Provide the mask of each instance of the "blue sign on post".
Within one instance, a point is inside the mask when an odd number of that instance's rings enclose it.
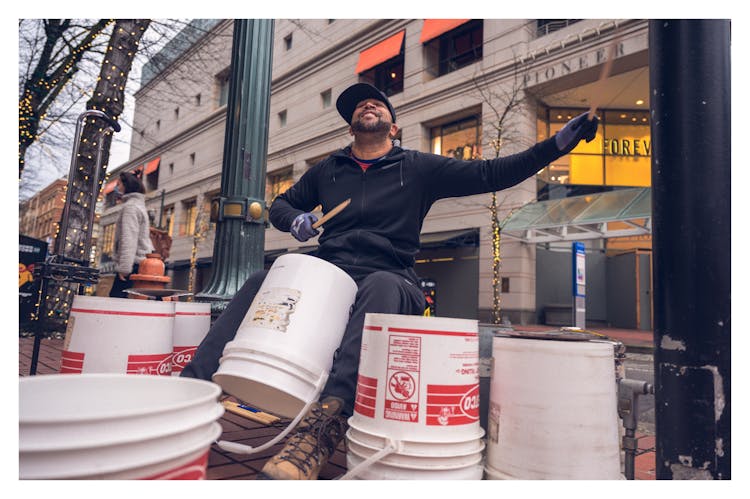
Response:
[[[577,328],[585,329],[585,307],[586,285],[585,260],[585,247],[583,243],[575,241],[572,245],[572,284],[573,306],[573,323]]]

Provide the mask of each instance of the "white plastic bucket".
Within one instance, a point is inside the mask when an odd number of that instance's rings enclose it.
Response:
[[[347,434],[348,462],[351,466],[344,478],[368,478],[375,479],[404,478],[481,479],[484,443],[480,440],[484,434],[479,422],[479,367],[478,324],[475,320],[383,314],[367,314],[364,322],[357,389],[353,414],[349,419],[350,428]]]
[[[233,341],[227,343],[218,369],[212,379],[228,393],[253,406],[284,417],[295,417],[314,399],[316,400],[332,366],[333,354],[340,344],[357,292],[356,283],[338,267],[315,257],[297,254],[286,254],[278,258],[273,264],[239,328]]]
[[[364,325],[355,405],[350,424],[361,431],[398,440],[438,443],[468,441],[482,437],[483,431],[479,424],[479,369],[477,320],[383,314],[367,314]]]
[[[175,314],[173,336],[172,375],[179,376],[183,369],[192,359],[198,346],[207,334],[211,324],[211,304],[198,302],[177,302],[175,304]]]
[[[221,434],[221,426],[217,421],[225,411],[218,400],[222,390],[216,384],[203,380],[162,376],[133,376],[122,374],[83,374],[76,376],[56,374],[20,378],[19,386],[19,478],[27,479],[205,479],[209,447]]]
[[[503,337],[496,336],[493,340],[494,370],[491,381],[486,464],[489,477],[500,476],[512,479],[621,479],[616,404],[616,388],[613,349],[611,343],[592,341],[572,341]]]
[[[175,316],[175,302],[142,300],[76,295],[73,300],[61,358],[61,373],[114,373],[170,375],[172,366],[173,332]]]

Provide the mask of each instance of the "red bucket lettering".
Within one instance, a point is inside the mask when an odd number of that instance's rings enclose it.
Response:
[[[206,478],[206,474],[209,452],[207,452],[196,459],[176,468],[150,477],[144,478],[146,480],[202,480]]]
[[[76,352],[65,350],[63,350],[61,357],[61,366],[60,373],[77,374],[82,373],[85,353],[81,352]]]
[[[191,361],[197,349],[197,346],[175,346],[173,351],[172,360],[172,372],[181,372]]]
[[[468,385],[427,385],[427,411],[426,425],[449,426],[472,424],[479,420],[479,388],[477,383]]]
[[[125,373],[130,374],[165,375],[171,375],[172,367],[172,352],[163,354],[128,355],[127,372]]]

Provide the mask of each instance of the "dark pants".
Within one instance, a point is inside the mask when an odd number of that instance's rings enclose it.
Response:
[[[109,294],[109,297],[122,298],[129,298],[129,294],[124,292],[125,289],[129,289],[134,287],[134,283],[129,278],[124,281],[120,279],[119,274],[115,273],[114,279],[112,287]],[[131,274],[138,272],[138,264],[134,264]]]
[[[353,412],[359,362],[362,332],[366,313],[381,313],[411,315],[422,315],[425,307],[423,294],[416,284],[413,271],[403,271],[403,274],[384,271],[377,271],[355,280],[358,286],[354,306],[341,343],[334,356],[331,372],[320,397],[333,396],[340,398],[344,401],[344,416],[350,416]],[[191,363],[182,370],[181,376],[210,380],[212,375],[217,371],[224,347],[235,335],[268,271],[263,270],[251,275],[217,319],[198,348]]]

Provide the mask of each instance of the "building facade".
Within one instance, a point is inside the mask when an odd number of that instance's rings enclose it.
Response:
[[[54,243],[65,202],[67,179],[63,178],[56,180],[24,202],[19,205],[19,234],[47,242],[49,247],[47,252],[52,253]]]
[[[650,186],[650,135],[648,91],[648,24],[647,20],[355,19],[276,20],[275,24],[266,183],[267,205],[318,161],[350,142],[348,127],[335,110],[335,99],[348,85],[367,80],[386,92],[396,110],[402,147],[463,158],[488,158],[516,153],[555,133],[569,118],[595,107],[603,121],[596,138],[513,188],[497,193],[497,219],[503,224],[526,207],[558,199],[589,197]],[[214,228],[208,220],[210,201],[220,190],[232,42],[233,20],[197,20],[144,69],[144,80],[136,98],[130,160],[110,173],[140,168],[146,172],[147,203],[156,225],[168,230],[174,241],[167,267],[175,288],[188,289],[192,272],[194,293],[210,278]],[[564,228],[542,242],[523,236],[524,230],[501,232],[500,251],[493,243],[492,194],[437,201],[424,221],[416,271],[432,287],[435,315],[489,320],[494,303],[493,283],[500,289],[501,314],[515,324],[545,321],[545,309],[561,304],[569,287],[570,277],[570,241]],[[632,224],[615,218],[598,229],[599,237],[585,239],[587,256],[597,260],[592,268],[590,321],[609,324],[616,314],[601,297],[613,283],[608,280],[607,261],[623,254],[646,254],[650,263],[650,237],[647,221],[640,232],[614,231],[616,223]],[[315,239],[302,244],[270,226],[265,232],[266,265],[285,252],[314,250]],[[110,181],[105,187],[105,207],[101,220],[102,269],[106,269],[118,209]],[[493,259],[501,258],[501,276],[494,279]],[[602,76],[602,67],[611,58],[611,74]]]

